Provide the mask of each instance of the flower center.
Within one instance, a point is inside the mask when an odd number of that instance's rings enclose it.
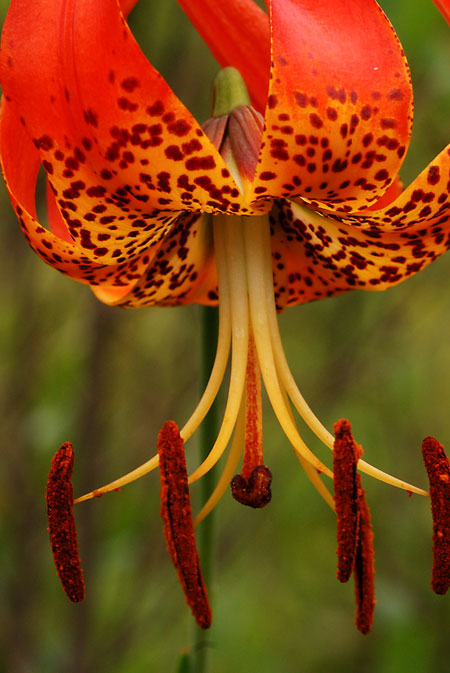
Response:
[[[219,460],[233,437],[225,467],[215,489],[195,519],[196,524],[210,512],[232,482],[232,494],[241,503],[260,508],[270,501],[270,472],[263,462],[262,444],[261,375],[274,412],[287,438],[310,480],[329,505],[334,509],[334,499],[319,474],[333,478],[333,472],[322,463],[304,442],[297,427],[291,408],[291,403],[319,440],[333,452],[334,438],[312,412],[299,391],[286,359],[279,332],[274,291],[269,213],[254,216],[233,216],[218,214],[211,218],[219,289],[219,331],[216,357],[206,389],[194,412],[179,433],[185,443],[200,426],[216,397],[224,377],[231,347],[232,352],[228,396],[221,427],[209,454],[189,477],[190,484],[204,476]],[[214,115],[203,128],[222,155],[239,189],[245,194],[255,171],[263,127],[263,118],[250,105],[244,84],[238,72],[227,67],[216,79]],[[121,478],[75,500],[79,502],[121,487],[158,467],[158,455]],[[358,469],[378,479],[411,492],[426,495],[425,491],[383,472],[359,459]],[[233,479],[243,451],[244,455],[242,473]]]

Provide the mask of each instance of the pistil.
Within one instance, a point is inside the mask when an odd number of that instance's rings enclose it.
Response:
[[[242,504],[255,508],[261,508],[267,505],[271,499],[271,487],[272,476],[270,470],[263,463],[262,407],[261,388],[261,377],[259,364],[252,334],[250,334],[247,362],[245,392],[245,428],[244,455],[241,473],[235,476],[231,482],[231,487],[233,498]]]

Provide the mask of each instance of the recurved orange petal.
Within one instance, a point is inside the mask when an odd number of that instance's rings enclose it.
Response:
[[[153,235],[157,235],[174,211],[191,210],[239,212],[241,207],[247,212],[241,196],[222,159],[194,119],[143,55],[124,20],[116,0],[68,0],[62,4],[38,0],[30,4],[21,0],[13,0],[5,23],[0,62],[1,82],[5,95],[18,114],[22,115],[28,131],[36,145],[71,235],[77,238],[87,257],[99,262],[115,262],[114,252],[119,246],[128,259],[144,251]],[[111,237],[105,245],[98,237],[105,232]],[[136,226],[136,219],[152,221]]]
[[[271,20],[273,60],[263,143],[254,183],[254,196],[302,196],[341,211],[354,212],[366,207],[383,195],[398,172],[409,142],[412,117],[412,92],[408,67],[399,41],[386,17],[374,0],[343,0],[337,3],[332,0],[271,0]]]
[[[270,64],[270,42],[268,17],[252,0],[198,0],[177,0],[209,47],[213,55],[222,67],[233,66],[239,70],[246,84],[255,107],[263,113],[266,107]]]
[[[374,222],[371,227],[356,226],[357,222],[350,224],[331,219],[295,204],[285,201],[279,203],[273,211],[272,248],[276,301],[279,309],[292,305],[342,293],[353,289],[382,290],[397,284],[424,268],[450,247],[450,212],[446,208],[429,219],[412,220],[402,228],[385,230]]]
[[[50,189],[47,200],[50,230],[45,228],[37,219],[35,204],[36,179],[40,163],[40,157],[30,138],[9,104],[3,99],[0,123],[0,155],[3,173],[12,203],[18,216],[21,227],[30,245],[41,258],[50,265],[75,280],[95,286],[104,286],[120,296],[130,291],[147,267],[153,255],[158,248],[156,239],[153,246],[136,258],[118,257],[116,263],[110,265],[98,264],[87,258],[71,237],[56,204],[53,193]]]

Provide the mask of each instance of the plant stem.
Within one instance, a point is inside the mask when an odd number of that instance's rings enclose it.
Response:
[[[202,362],[201,379],[202,391],[206,387],[214,361],[216,351],[218,328],[218,309],[209,307],[201,307],[202,317]],[[197,540],[203,575],[206,585],[210,588],[213,571],[214,551],[214,511],[202,522],[197,532]],[[216,399],[201,426],[200,449],[200,463],[205,459],[214,443],[218,430],[218,407]],[[208,649],[209,635],[196,626],[193,638],[193,649],[192,653],[194,663],[193,670],[197,673],[207,673],[208,667]],[[200,481],[200,508],[207,501],[214,487],[214,469],[211,469]]]

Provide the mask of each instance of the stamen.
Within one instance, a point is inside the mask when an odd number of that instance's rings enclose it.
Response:
[[[361,486],[360,474],[357,474],[359,525],[358,541],[353,574],[354,574],[356,605],[357,604],[355,625],[361,633],[366,634],[370,632],[372,625],[375,606],[375,592],[374,585],[375,575],[374,558],[373,535],[371,524],[370,511],[365,500],[365,493]]]
[[[430,483],[430,491],[433,525],[433,565],[431,586],[434,592],[441,595],[446,593],[450,586],[450,463],[443,446],[432,437],[428,437],[423,441],[422,448],[423,457]]]
[[[164,531],[167,547],[175,567],[188,604],[196,621],[201,628],[208,629],[211,623],[211,612],[206,587],[202,576],[194,532],[184,451],[184,442],[174,421],[167,421],[158,435],[157,449],[158,448],[161,485],[161,514],[164,524]]]
[[[231,483],[232,496],[240,503],[254,508],[261,508],[267,505],[271,499],[271,493],[270,486],[272,478],[270,471],[263,463],[262,414],[261,383],[261,374],[253,337],[250,333],[246,373],[245,418],[245,448],[241,474],[235,476]]]
[[[65,442],[58,450],[52,460],[51,467],[48,478],[46,494],[49,536],[56,569],[63,588],[69,599],[74,602],[80,602],[85,596],[85,588],[78,549],[75,522],[73,514],[73,492],[71,478],[73,470],[74,454],[72,446],[69,442]]]
[[[362,449],[353,439],[350,423],[343,418],[334,425],[335,437],[333,458],[334,492],[337,521],[337,539],[338,543],[337,552],[337,576],[340,582],[347,582],[351,574],[355,559],[358,537],[359,516],[357,474],[356,467],[358,461],[362,454]]]

